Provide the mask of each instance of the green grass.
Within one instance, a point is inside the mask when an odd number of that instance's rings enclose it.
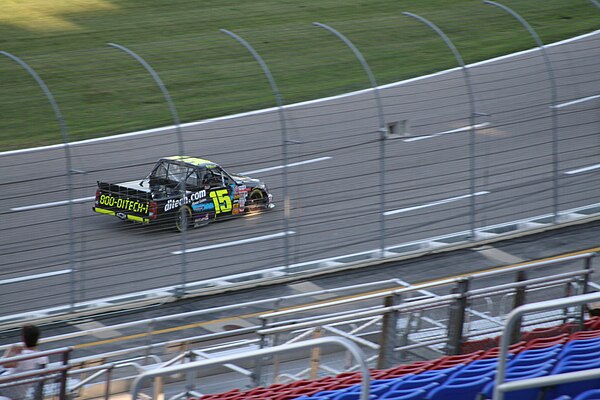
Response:
[[[403,10],[416,13],[434,22],[449,35],[468,63],[532,47],[533,40],[517,21],[501,10],[474,0],[214,0],[210,1],[188,0],[20,0],[3,5],[0,20],[0,49],[21,57],[35,69],[53,91],[68,125],[71,141],[172,124],[172,119],[160,92],[142,67],[124,53],[106,46],[108,42],[119,43],[137,52],[153,66],[168,87],[183,122],[267,107],[274,105],[272,93],[259,67],[244,48],[218,30],[224,28],[234,31],[254,46],[272,70],[286,103],[296,102],[368,87],[368,80],[350,51],[329,33],[310,24],[315,21],[330,25],[349,37],[362,52],[372,68],[379,84],[387,83],[456,66],[454,59],[440,39],[424,25],[400,14]],[[61,142],[60,132],[51,109],[38,86],[18,65],[5,57],[0,57],[0,150],[5,150]],[[499,0],[519,13],[535,28],[546,43],[600,29],[600,11],[587,0]]]

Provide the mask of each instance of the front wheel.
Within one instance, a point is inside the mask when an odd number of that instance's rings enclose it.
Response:
[[[177,214],[175,225],[177,231],[182,232],[187,230],[191,226],[193,222],[192,215],[192,209],[188,206],[182,206]]]
[[[248,209],[248,211],[254,211],[265,207],[267,202],[267,197],[265,193],[259,189],[253,189],[249,194],[246,202],[246,206]]]

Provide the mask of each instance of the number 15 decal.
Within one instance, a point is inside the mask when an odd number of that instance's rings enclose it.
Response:
[[[209,196],[211,197],[215,206],[215,210],[216,214],[223,212],[230,212],[232,209],[232,203],[230,198],[228,195],[228,189],[223,189],[219,190],[210,192]]]

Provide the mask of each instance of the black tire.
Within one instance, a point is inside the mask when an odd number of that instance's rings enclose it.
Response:
[[[175,221],[175,227],[178,232],[182,232],[187,230],[193,225],[192,212],[191,208],[188,206],[182,206],[178,212]],[[186,221],[186,223],[183,222],[184,218]]]
[[[249,212],[250,211],[266,208],[267,196],[265,192],[259,189],[253,189],[249,194],[246,202],[246,206]]]

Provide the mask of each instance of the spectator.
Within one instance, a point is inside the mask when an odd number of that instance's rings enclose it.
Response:
[[[23,345],[14,345],[7,349],[4,354],[5,358],[31,354],[38,351],[37,345],[40,335],[40,331],[38,327],[34,325],[23,325],[21,332]],[[43,356],[17,362],[4,363],[2,367],[6,369],[3,375],[20,373],[35,369],[42,368],[50,362],[47,356]],[[25,399],[30,385],[17,385],[0,389],[0,400],[7,397],[11,399]]]

